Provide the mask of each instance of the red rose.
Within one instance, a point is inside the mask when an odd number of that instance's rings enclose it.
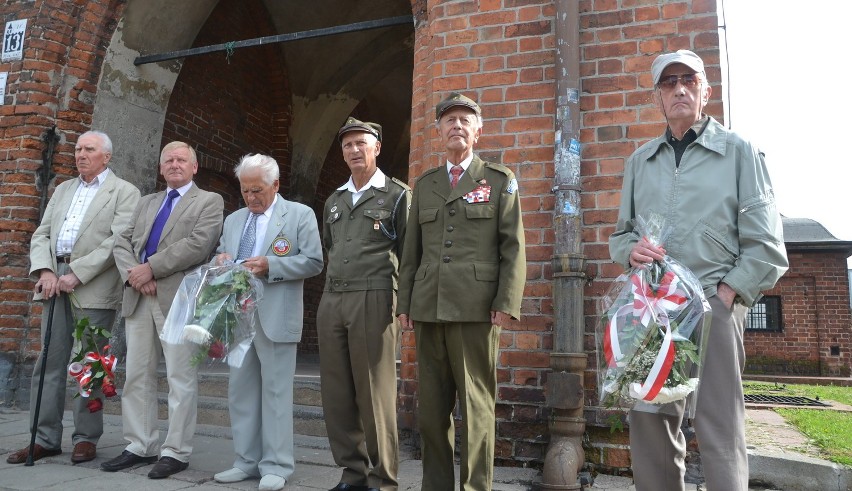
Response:
[[[87,402],[87,407],[91,414],[102,410],[103,406],[102,400],[99,398],[93,398],[95,399],[90,399],[88,403]]]
[[[105,397],[109,398],[113,397],[117,395],[115,386],[111,383],[107,382],[104,382],[102,386],[102,391]]]
[[[208,357],[215,359],[220,359],[225,357],[226,353],[226,345],[220,341],[216,341],[209,346],[208,353]]]

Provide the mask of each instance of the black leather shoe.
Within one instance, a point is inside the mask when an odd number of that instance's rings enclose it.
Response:
[[[188,468],[188,462],[182,462],[171,457],[162,457],[154,466],[147,476],[152,479],[160,479],[165,478]]]
[[[369,487],[357,485],[352,485],[341,481],[338,485],[328,491],[369,491]]]
[[[141,464],[149,464],[157,461],[157,456],[151,456],[147,457],[139,456],[126,450],[118,456],[105,462],[101,463],[101,469],[108,472],[114,472],[135,466]]]

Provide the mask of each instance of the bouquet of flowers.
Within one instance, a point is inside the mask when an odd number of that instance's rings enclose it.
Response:
[[[184,277],[173,302],[160,337],[163,341],[173,344],[192,343],[199,346],[191,361],[195,367],[204,362],[227,361],[229,365],[239,368],[255,334],[255,311],[263,293],[263,283],[243,266],[230,261],[222,265],[204,265]]]
[[[598,384],[600,402],[606,406],[629,406],[643,410],[641,402],[657,405],[684,399],[692,392],[697,391],[707,332],[705,325],[709,328],[710,308],[699,281],[690,270],[669,256],[661,262],[655,262],[642,268],[632,268],[617,278],[612,288],[599,302],[599,326],[596,332],[598,359]],[[662,218],[655,216],[648,220],[636,217],[636,232],[658,246],[663,243],[665,232]]]
[[[115,386],[115,378],[114,371],[118,363],[117,357],[109,353],[110,346],[108,344],[99,349],[97,339],[108,339],[112,336],[108,330],[100,326],[92,325],[88,317],[82,317],[77,320],[75,315],[75,328],[73,333],[76,351],[68,367],[68,374],[78,382],[78,393],[74,396],[88,398],[99,388],[106,398],[114,397],[117,393]],[[90,399],[87,405],[88,410],[93,413],[103,409],[103,402],[98,396]],[[72,292],[70,300],[73,304],[77,304]]]

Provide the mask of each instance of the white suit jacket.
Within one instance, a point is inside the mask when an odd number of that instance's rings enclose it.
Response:
[[[301,339],[304,316],[303,299],[303,289],[304,279],[318,275],[323,269],[323,255],[316,217],[312,209],[300,203],[285,200],[278,194],[263,242],[265,246],[263,255],[267,257],[269,264],[268,276],[262,279],[264,283],[263,297],[258,307],[260,326],[271,341],[296,343]],[[242,208],[225,218],[223,232],[216,252],[229,254],[236,257],[242,235],[249,213],[248,208]]]

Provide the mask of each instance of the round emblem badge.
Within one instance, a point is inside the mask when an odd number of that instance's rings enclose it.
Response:
[[[378,206],[379,205],[383,205],[384,204],[384,200],[383,198],[379,198],[377,201]]]
[[[272,248],[274,254],[278,256],[284,256],[289,252],[291,248],[291,244],[289,240],[285,237],[278,237],[274,242]]]

